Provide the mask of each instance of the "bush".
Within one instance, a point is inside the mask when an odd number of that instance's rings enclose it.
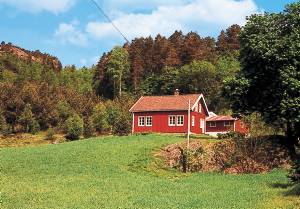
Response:
[[[119,112],[119,113],[116,118],[114,122],[114,124],[112,128],[113,134],[118,135],[126,135],[130,133],[131,131],[131,120],[130,115],[122,112]]]
[[[39,130],[40,132],[40,127],[39,123],[35,120],[33,120],[31,124],[29,126],[29,132],[32,134],[36,134]]]
[[[45,140],[46,139],[47,140],[54,140],[55,138],[55,132],[53,128],[49,128],[47,131]]]
[[[68,118],[66,122],[66,131],[67,135],[66,138],[70,140],[78,140],[83,132],[84,124],[82,119],[79,115],[75,114],[74,115]]]
[[[214,156],[216,164],[220,165],[221,170],[227,173],[257,173],[266,172],[283,165],[288,165],[291,159],[288,153],[282,145],[268,137],[262,137],[260,138],[235,138],[218,143],[214,147]]]
[[[7,128],[7,124],[5,119],[0,113],[0,134],[3,133],[1,134],[5,134],[5,132]]]
[[[30,104],[26,104],[25,107],[18,120],[23,127],[24,127],[24,131],[28,133],[29,131],[30,133],[30,127],[33,127],[34,125],[35,120],[32,112],[32,108]]]
[[[282,132],[280,126],[271,125],[266,123],[263,119],[260,113],[255,112],[250,115],[246,116],[245,115],[242,119],[243,121],[249,129],[249,135],[254,138],[265,136],[278,135],[278,133]]]
[[[190,149],[179,147],[178,148],[180,151],[180,155],[179,164],[178,164],[180,171],[181,169],[184,173],[187,172],[191,172],[200,171],[203,167],[203,163],[202,165],[203,160],[202,159],[205,154],[205,152],[202,146],[200,146],[195,149]]]
[[[101,103],[98,103],[93,109],[92,116],[92,120],[94,127],[97,131],[102,132],[107,131],[109,127],[108,120],[108,116],[105,105]]]
[[[64,122],[71,116],[73,111],[69,103],[65,101],[59,101],[56,107],[60,120],[60,122]]]
[[[95,136],[95,130],[94,125],[91,119],[87,119],[89,120],[85,121],[84,126],[84,132],[83,134],[85,138],[89,138]]]
[[[292,182],[296,183],[300,183],[300,160],[298,159],[296,160],[295,160],[294,164],[290,172],[289,177],[290,178]]]
[[[256,138],[249,138],[245,139],[231,139],[215,142],[207,143],[200,140],[195,141],[191,141],[188,149],[185,141],[177,144],[169,145],[162,150],[159,155],[160,156],[164,157],[164,160],[168,166],[178,169],[184,172],[198,172],[196,171],[209,172],[240,173],[261,173],[270,171],[275,168],[288,168],[291,162],[291,159],[288,151],[284,147],[273,140],[266,138],[259,140]]]
[[[218,133],[217,135],[218,139],[233,139],[240,138],[244,137],[244,134],[232,131],[229,132],[224,134]]]

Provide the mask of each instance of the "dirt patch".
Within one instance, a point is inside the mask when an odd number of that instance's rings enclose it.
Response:
[[[255,140],[249,139],[243,141],[231,140],[209,141],[211,140],[193,140],[190,145],[188,150],[186,142],[169,145],[160,150],[156,155],[162,158],[168,167],[175,168],[183,171],[187,170],[193,172],[211,172],[215,171],[233,174],[248,173],[261,173],[268,172],[275,168],[289,168],[291,164],[291,160],[289,154],[285,148],[275,141],[258,139]]]

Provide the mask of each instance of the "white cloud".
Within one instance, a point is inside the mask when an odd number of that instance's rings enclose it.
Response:
[[[158,7],[150,13],[123,13],[119,12],[119,15],[113,19],[114,24],[130,39],[137,37],[150,35],[154,36],[159,33],[163,35],[169,35],[176,30],[190,31],[191,30],[195,31],[202,30],[203,26],[215,29],[216,27],[221,28],[225,28],[233,24],[239,24],[243,25],[245,22],[245,17],[251,14],[258,12],[258,9],[253,0],[242,0],[238,1],[234,0],[175,0],[176,4],[170,4],[170,1],[166,0],[164,5],[157,2]],[[86,31],[91,36],[95,38],[100,39],[111,37],[121,37],[119,35],[110,23],[93,21],[87,24]],[[125,2],[129,2],[129,0],[122,0]],[[134,3],[137,3],[137,0],[133,0]],[[116,0],[112,2],[121,2]],[[153,4],[154,7],[157,4]]]
[[[76,0],[0,0],[0,4],[4,4],[9,6],[14,7],[20,10],[30,12],[35,12],[48,11],[54,13],[58,13],[66,11],[72,6],[75,4]]]
[[[103,5],[102,5],[106,11],[125,11],[129,13],[131,12],[142,11],[150,11],[155,9],[160,6],[173,6],[184,5],[184,4],[189,2],[191,0],[150,0],[146,1],[136,0],[103,0]]]
[[[54,36],[57,41],[61,43],[66,44],[68,43],[73,45],[82,46],[86,46],[88,42],[88,39],[86,35],[76,28],[79,24],[79,22],[75,20],[76,21],[72,21],[70,24],[66,23],[60,23],[57,30],[55,31]]]

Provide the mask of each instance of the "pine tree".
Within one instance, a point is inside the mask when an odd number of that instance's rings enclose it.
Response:
[[[226,52],[228,49],[228,47],[226,35],[224,30],[223,29],[218,37],[217,44],[216,42],[217,50],[220,52]]]
[[[131,46],[130,44],[129,57],[131,65],[131,67],[130,65],[132,83],[134,91],[136,91],[139,84],[143,77],[144,71],[143,61],[145,61],[142,59],[143,47],[143,40],[141,39],[135,39],[136,40],[133,40]]]

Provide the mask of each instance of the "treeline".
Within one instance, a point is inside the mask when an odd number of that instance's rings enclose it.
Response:
[[[15,55],[10,53],[5,53],[0,56],[0,134],[8,134],[22,132],[36,133],[41,130],[50,130],[56,133],[65,133],[69,139],[76,139],[83,134],[87,137],[92,136],[97,132],[102,133],[108,133],[113,132],[117,134],[122,134],[130,132],[130,124],[128,124],[128,108],[132,103],[130,98],[122,100],[109,101],[105,101],[96,95],[93,89],[92,82],[94,71],[94,67],[77,69],[73,66],[68,66],[64,68],[59,72],[54,69],[40,63],[21,59]],[[115,126],[116,121],[122,121],[119,126]]]
[[[186,35],[179,31],[177,31],[168,38],[158,35],[153,39],[152,37],[135,39],[129,44],[119,47],[114,48],[111,52],[103,54],[97,66],[93,81],[96,93],[106,98],[114,98],[124,92],[136,95],[149,95],[172,94],[175,88],[179,88],[182,93],[203,93],[209,102],[210,108],[217,112],[229,106],[217,107],[223,99],[220,95],[220,88],[223,79],[229,76],[233,76],[239,70],[238,53],[239,48],[238,35],[241,29],[239,25],[233,25],[223,32],[222,30],[217,40],[211,37],[200,37],[196,32],[191,32]]]
[[[128,134],[131,130],[131,117],[128,111],[136,99],[141,95],[150,95],[173,94],[174,89],[179,88],[182,94],[193,93],[203,93],[211,109],[218,112],[223,112],[228,110],[227,102],[220,92],[222,82],[225,78],[234,76],[239,70],[240,66],[237,60],[239,46],[237,38],[240,29],[239,25],[234,25],[221,32],[217,40],[210,37],[201,38],[197,33],[191,32],[185,35],[177,31],[168,38],[158,35],[154,40],[150,37],[136,39],[122,47],[116,47],[110,52],[102,56],[97,66],[77,69],[73,66],[68,66],[60,70],[49,64],[31,59],[20,58],[20,54],[16,54],[22,48],[15,47],[8,49],[13,46],[2,43],[2,50],[0,54],[0,132],[4,134],[23,132],[35,133],[41,130],[64,133],[71,139],[76,139],[83,135],[88,137],[98,133]]]

